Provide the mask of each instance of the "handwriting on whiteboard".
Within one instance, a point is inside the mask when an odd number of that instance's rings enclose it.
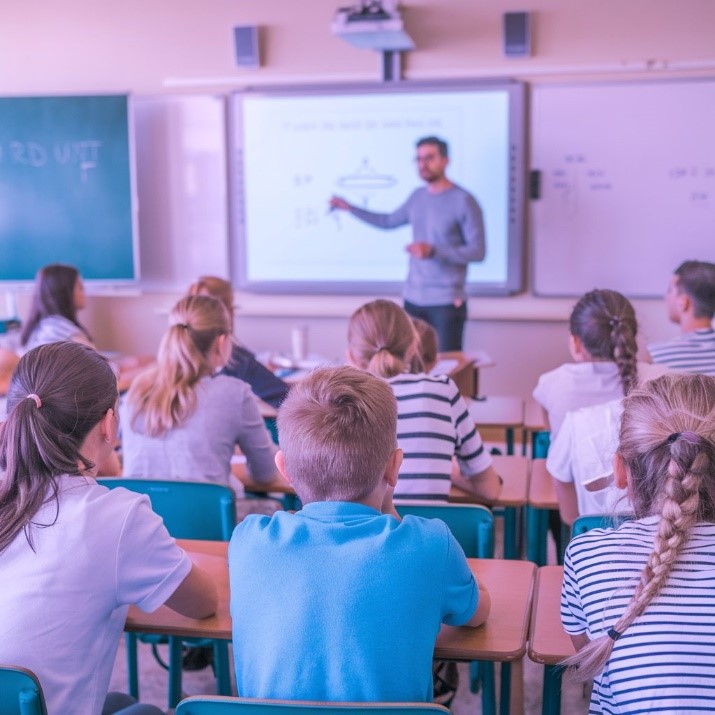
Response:
[[[706,165],[681,165],[671,167],[668,171],[668,178],[676,184],[684,189],[686,198],[693,206],[704,208],[711,208],[711,199],[715,198],[715,165],[708,164]]]
[[[102,142],[92,139],[83,139],[74,141],[56,142],[49,146],[39,142],[29,140],[25,141],[12,140],[0,145],[0,164],[5,163],[39,169],[50,165],[76,167],[81,181],[87,181],[92,170],[98,167],[100,159],[100,149]]]

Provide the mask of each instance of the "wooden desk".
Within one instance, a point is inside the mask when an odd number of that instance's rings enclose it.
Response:
[[[480,503],[495,507],[502,507],[504,511],[504,557],[510,560],[518,557],[518,525],[517,510],[527,505],[529,482],[529,467],[526,457],[513,455],[509,456],[495,455],[492,460],[495,468],[504,481],[498,498],[492,502],[486,502],[471,494],[455,486],[450,487],[449,501],[455,503]]]
[[[442,626],[435,645],[434,658],[461,661],[483,660],[508,663],[520,662],[526,651],[535,566],[527,562],[485,559],[469,559],[469,565],[478,581],[484,584],[491,594],[492,608],[487,624],[477,628]],[[219,591],[219,603],[216,615],[202,620],[186,618],[163,606],[153,613],[147,614],[134,607],[130,608],[125,630],[131,631],[187,637],[203,637],[229,640],[232,635],[229,607],[229,595],[226,542],[209,542],[179,539],[179,544],[188,551],[196,562],[214,577]],[[509,668],[502,671],[502,712],[509,705]]]
[[[562,660],[575,652],[570,638],[563,630],[560,615],[560,600],[563,568],[559,566],[540,567],[537,572],[529,634],[528,654],[530,659],[546,666],[544,676],[542,714],[555,715],[560,712],[560,696],[562,669],[557,666]]]
[[[514,429],[524,429],[524,402],[520,397],[500,396],[488,396],[483,398],[468,400],[468,410],[478,428],[493,428],[504,429],[506,434],[506,448],[508,456],[514,454]]]
[[[541,566],[546,565],[547,555],[548,511],[558,509],[558,501],[552,477],[546,470],[546,459],[534,459],[531,464],[531,473],[529,483],[527,526],[527,559]]]

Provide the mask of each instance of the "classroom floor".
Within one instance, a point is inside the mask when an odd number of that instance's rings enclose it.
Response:
[[[150,703],[162,708],[166,708],[167,700],[167,673],[155,662],[149,645],[139,645],[140,698],[142,702]],[[541,711],[543,672],[543,666],[534,663],[526,657],[524,661],[524,715],[539,715]],[[451,707],[453,715],[479,715],[482,711],[480,694],[473,695],[469,690],[468,665],[460,663],[460,686]],[[184,671],[182,684],[185,694],[190,695],[215,694],[215,682],[211,667],[197,672]],[[583,698],[583,688],[579,685],[567,684],[563,687],[561,712],[565,715],[580,715],[588,712],[588,701]],[[111,691],[126,691],[127,687],[125,646],[122,637],[110,684]],[[501,520],[497,518],[495,533],[496,555],[503,554]],[[555,554],[553,542],[549,543],[549,563],[555,563]],[[161,652],[166,660],[166,646],[160,646]],[[396,671],[400,667],[396,663]]]

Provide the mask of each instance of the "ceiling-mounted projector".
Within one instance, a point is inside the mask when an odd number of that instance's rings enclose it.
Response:
[[[365,0],[357,6],[340,8],[336,12],[331,28],[333,33],[358,48],[382,51],[404,51],[414,49],[414,43],[405,30],[396,2],[385,2]]]

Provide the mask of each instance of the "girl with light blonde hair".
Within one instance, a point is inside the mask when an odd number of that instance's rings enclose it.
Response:
[[[633,389],[625,399],[614,469],[617,486],[628,489],[637,519],[614,529],[595,529],[573,539],[566,551],[561,611],[564,625],[579,652],[565,662],[578,680],[595,679],[590,712],[688,712],[714,709],[715,697],[710,684],[715,667],[715,611],[712,604],[715,591],[715,377],[669,374]]]
[[[419,336],[411,319],[402,308],[389,300],[376,300],[362,306],[351,317],[348,329],[348,360],[352,364],[386,380],[392,388],[398,403],[398,446],[405,452],[394,495],[396,499],[412,499],[446,501],[452,483],[487,500],[493,500],[499,493],[500,481],[459,390],[448,376],[430,376],[423,371]],[[453,456],[457,461],[457,469],[452,467]]]
[[[243,382],[218,373],[228,361],[231,349],[231,329],[229,313],[221,302],[210,297],[198,295],[182,298],[171,312],[168,330],[161,342],[156,365],[141,374],[132,384],[121,416],[125,476],[152,478],[203,480],[226,484],[229,480],[231,458],[237,444],[245,455],[251,477],[255,482],[270,483],[275,476],[274,449],[249,387]]]

